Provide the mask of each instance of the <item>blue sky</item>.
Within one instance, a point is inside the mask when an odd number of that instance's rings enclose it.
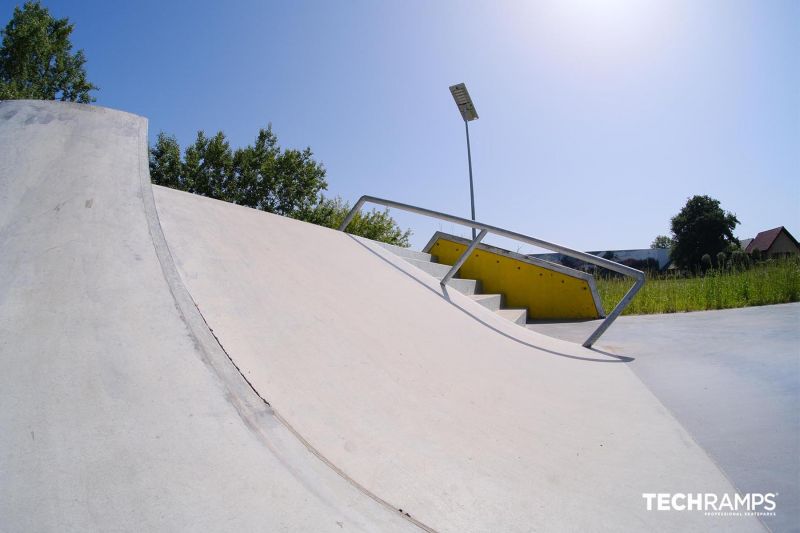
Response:
[[[311,147],[328,171],[329,193],[353,201],[362,194],[382,196],[464,216],[470,214],[464,128],[447,86],[465,81],[481,118],[471,124],[477,219],[580,249],[646,248],[656,235],[669,233],[669,220],[692,194],[711,194],[742,221],[736,232],[742,238],[781,224],[800,237],[800,1],[681,1],[425,2],[421,1],[275,2],[44,1],[55,15],[75,22],[73,43],[87,52],[89,79],[100,86],[96,103],[149,117],[151,139],[161,130],[175,134],[183,146],[192,141],[197,130],[224,131],[235,147],[252,142],[259,128],[271,122],[284,147]],[[466,234],[465,229],[395,212],[401,224],[414,228],[413,244],[421,247],[436,228]],[[17,2],[0,0],[0,18],[4,26]]]

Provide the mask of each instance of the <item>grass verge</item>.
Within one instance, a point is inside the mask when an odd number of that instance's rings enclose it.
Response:
[[[735,269],[709,270],[706,274],[694,277],[683,277],[673,274],[648,275],[645,284],[623,314],[643,314],[668,313],[756,306],[800,301],[800,261],[796,258],[769,260],[747,269]],[[608,313],[631,286],[630,278],[598,277],[595,282],[605,309]]]

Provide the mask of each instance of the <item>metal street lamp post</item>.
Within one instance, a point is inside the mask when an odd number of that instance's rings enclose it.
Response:
[[[464,121],[466,133],[470,189],[471,209],[471,219],[475,222],[475,209],[474,194],[473,177],[471,161],[471,153],[469,135],[469,122],[479,118],[464,82],[449,87],[451,93]],[[472,227],[472,236],[474,240],[476,236],[476,230]]]

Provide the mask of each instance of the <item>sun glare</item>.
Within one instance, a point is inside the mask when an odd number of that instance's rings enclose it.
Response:
[[[517,28],[519,38],[527,40],[533,39],[538,46],[542,46],[554,53],[558,59],[586,64],[598,68],[610,67],[639,59],[668,37],[670,17],[668,11],[669,4],[658,2],[647,2],[632,0],[562,0],[550,2],[518,2],[509,14],[514,19],[509,22]]]

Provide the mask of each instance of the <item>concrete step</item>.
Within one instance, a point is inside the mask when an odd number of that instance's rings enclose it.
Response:
[[[450,266],[441,264],[435,262],[435,256],[401,247],[371,240],[360,237],[355,238],[369,244],[377,244],[399,256],[409,263],[429,274],[437,279],[441,280],[451,268]],[[480,283],[476,280],[452,278],[447,286],[466,295],[473,295],[480,292]]]
[[[466,295],[470,296],[474,295],[480,291],[480,285],[478,281],[469,279],[453,278],[448,282],[448,287],[456,290]]]
[[[368,241],[379,245],[397,255],[406,259],[412,259],[430,262],[435,260],[434,256],[428,253],[418,251],[382,242],[369,240],[362,237],[355,237],[361,240]]]
[[[502,295],[498,294],[475,294],[470,296],[473,300],[490,310],[495,311],[499,310],[502,304]]]
[[[434,277],[439,280],[443,279],[446,274],[450,270],[451,266],[404,257],[404,260]],[[454,289],[467,295],[474,295],[480,291],[480,284],[476,280],[456,278],[451,278],[448,284],[449,287]]]
[[[451,266],[428,261],[404,257],[404,260],[440,280],[448,273],[451,268]]]
[[[508,320],[517,324],[525,326],[527,319],[527,309],[500,309],[496,311],[499,315]]]

